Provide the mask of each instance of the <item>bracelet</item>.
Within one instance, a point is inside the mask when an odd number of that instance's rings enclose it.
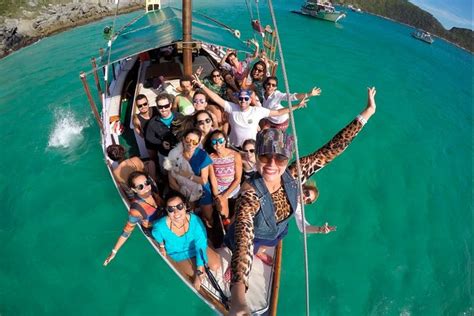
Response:
[[[115,255],[117,252],[117,250],[113,249],[112,248],[112,253]]]
[[[359,114],[360,115],[357,115],[356,119],[363,125],[364,125],[368,122],[367,121],[363,116]]]
[[[160,249],[161,248],[165,248],[165,245],[163,244],[159,244]]]

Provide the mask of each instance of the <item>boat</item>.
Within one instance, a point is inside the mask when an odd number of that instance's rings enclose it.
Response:
[[[243,52],[249,51],[248,47],[240,38],[240,32],[210,17],[191,11],[191,0],[183,0],[183,8],[163,7],[160,0],[147,0],[145,4],[145,12],[117,31],[107,27],[108,48],[99,50],[100,57],[92,59],[92,70],[80,74],[86,95],[100,131],[102,147],[106,165],[112,180],[125,206],[125,210],[129,211],[130,203],[126,194],[113,176],[114,163],[106,156],[106,148],[112,144],[122,144],[129,149],[129,156],[137,155],[143,160],[149,158],[143,139],[135,132],[130,117],[137,113],[133,98],[139,94],[145,94],[151,106],[156,106],[154,99],[162,90],[176,95],[180,77],[192,74],[200,66],[206,74],[216,67],[228,47]],[[249,288],[246,295],[249,307],[253,315],[276,315],[281,264],[282,246],[281,241],[277,246],[268,249],[267,254],[274,256],[273,266],[263,264],[260,260],[256,260],[253,264],[249,279]],[[137,225],[156,253],[192,292],[205,302],[213,311],[224,315],[228,314],[230,291],[230,284],[223,281],[223,275],[230,263],[231,251],[225,247],[216,246],[215,250],[221,255],[221,271],[214,273],[207,269],[207,276],[199,291],[193,287],[192,280],[183,273],[167,258],[160,253],[158,243],[144,232],[141,226]],[[267,57],[275,61],[275,38],[274,33],[267,25],[264,46],[268,50]],[[93,95],[88,78],[93,77],[97,95]],[[157,78],[163,81],[158,88],[154,83]]]
[[[302,6],[300,10],[294,10],[291,12],[304,15],[309,16],[320,19],[333,22],[337,22],[346,17],[345,13],[341,11],[337,11],[335,7],[329,2],[324,2],[324,3],[317,1],[312,1],[310,0],[305,2]]]
[[[431,44],[435,41],[434,40],[429,32],[421,30],[415,30],[412,34],[413,37],[427,43]]]
[[[361,9],[353,5],[349,4],[348,6],[347,4],[347,8],[354,12],[361,13],[362,11]]]

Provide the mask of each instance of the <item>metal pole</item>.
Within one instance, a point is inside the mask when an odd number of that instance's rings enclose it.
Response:
[[[191,0],[183,0],[182,3],[183,9],[182,13],[183,29],[183,61],[184,75],[188,75],[188,76],[192,75],[192,43],[191,45],[192,37],[192,5]]]
[[[92,58],[91,61],[93,68],[93,73],[97,89],[99,97],[102,103],[102,105],[103,107],[102,91],[99,78],[97,71],[97,67],[96,60],[95,58]]]
[[[98,110],[94,101],[91,94],[86,78],[86,74],[83,72],[80,73],[80,78],[83,84],[84,89],[86,93],[89,103],[97,122],[100,128],[101,132],[103,132],[103,126]]]

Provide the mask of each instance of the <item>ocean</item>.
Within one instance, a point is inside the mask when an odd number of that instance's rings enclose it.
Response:
[[[307,109],[295,113],[301,155],[308,154],[321,146],[365,108],[368,86],[377,87],[377,113],[345,152],[315,176],[321,194],[317,203],[306,209],[310,223],[337,225],[337,231],[327,235],[308,236],[311,315],[472,315],[473,195],[472,191],[473,55],[439,39],[430,45],[411,38],[411,28],[372,15],[349,12],[339,25],[290,13],[301,5],[300,1],[277,0],[274,4],[285,58],[291,91],[305,92],[316,86],[323,88],[322,96],[311,100]],[[104,164],[99,133],[79,79],[79,71],[90,71],[90,57],[98,55],[98,48],[104,45],[102,29],[112,23],[112,17],[44,39],[0,60],[0,117],[2,153],[0,157],[0,190],[2,205],[0,228],[0,315],[208,315],[212,312],[166,266],[139,232],[134,232],[108,268],[102,266],[128,217]],[[278,315],[303,315],[305,311],[305,292],[302,236],[293,222],[283,246],[283,264]],[[197,1],[193,8],[240,29],[244,37],[250,35],[249,13],[244,1]],[[266,3],[261,1],[259,12],[263,25],[271,24]],[[117,24],[123,25],[138,13],[118,17]],[[253,2],[252,15],[258,15]]]

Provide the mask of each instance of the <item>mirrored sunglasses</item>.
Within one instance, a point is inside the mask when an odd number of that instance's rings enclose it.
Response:
[[[199,141],[198,140],[188,139],[183,140],[186,142],[184,143],[190,144],[195,146],[199,144]]]
[[[213,146],[217,144],[223,144],[225,141],[226,140],[222,137],[217,139],[213,139],[212,138],[211,143]]]
[[[182,211],[185,207],[184,203],[181,203],[175,206],[167,206],[166,209],[168,213],[173,213],[177,210],[181,211],[181,209]]]

